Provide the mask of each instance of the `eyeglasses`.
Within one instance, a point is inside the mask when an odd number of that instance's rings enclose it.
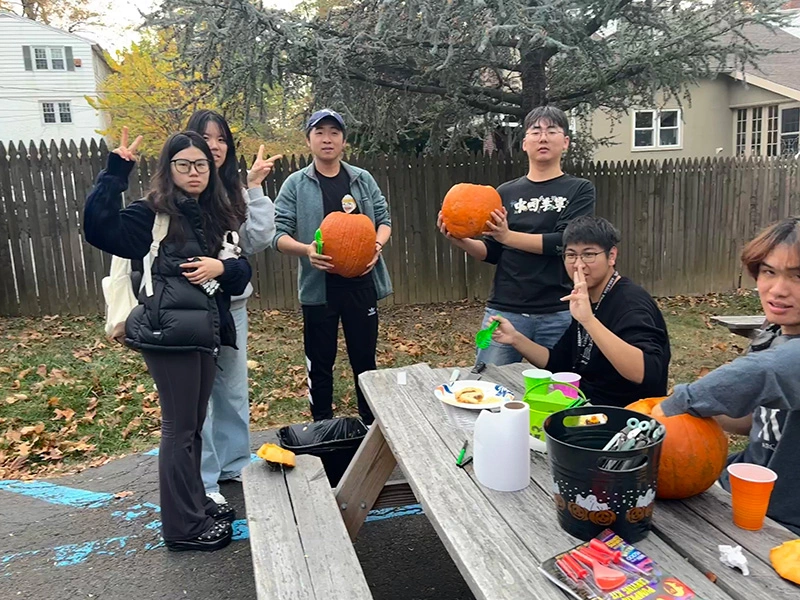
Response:
[[[597,256],[603,254],[607,254],[604,251],[598,252],[587,251],[580,254],[575,253],[571,252],[563,254],[564,261],[568,264],[574,264],[577,260],[579,256],[584,264],[591,264],[595,262]]]
[[[564,129],[552,127],[545,130],[537,128],[534,128],[528,131],[527,134],[534,138],[541,138],[545,133],[549,139],[549,137],[553,137],[564,133]]]
[[[179,159],[170,161],[178,173],[184,174],[188,174],[193,166],[198,174],[203,174],[208,172],[210,168],[210,161],[206,159],[200,159],[193,161],[182,159]]]

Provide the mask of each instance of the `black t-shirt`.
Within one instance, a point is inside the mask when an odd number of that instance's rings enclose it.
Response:
[[[322,193],[324,214],[326,216],[332,212],[344,212],[342,204],[343,198],[351,193],[349,176],[344,168],[340,168],[339,173],[333,177],[328,177],[316,172]],[[362,289],[374,286],[374,280],[371,272],[361,277],[347,278],[334,274],[326,273],[326,285],[338,288],[345,287],[353,289]],[[351,214],[360,214],[357,204]],[[324,238],[323,240],[323,254],[324,252]]]
[[[636,384],[622,377],[594,343],[588,365],[578,367],[578,323],[574,318],[570,326],[551,351],[549,361],[546,368],[552,372],[566,371],[579,373],[581,377],[580,387],[592,404],[623,407],[641,398],[665,396],[667,392],[668,368],[671,355],[666,324],[657,305],[648,292],[623,276],[609,291],[596,310],[595,315],[601,323],[624,341],[642,350],[644,357],[644,378],[642,384]]]
[[[562,253],[562,234],[569,221],[579,216],[593,214],[595,209],[595,189],[591,181],[564,174],[556,178],[543,182],[533,182],[525,176],[501,185],[498,190],[507,211],[510,230],[530,234],[543,234],[543,254],[535,254],[505,246],[490,238],[483,239],[487,249],[486,262],[497,265],[492,292],[487,304],[490,308],[518,313],[543,314],[565,310],[566,304],[559,299],[571,292],[572,283],[563,264]]]

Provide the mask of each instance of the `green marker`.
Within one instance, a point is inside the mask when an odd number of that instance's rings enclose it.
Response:
[[[464,444],[461,449],[457,460],[457,465],[461,465],[465,455],[467,447],[468,447],[468,440],[465,440]]]
[[[322,255],[323,251],[323,245],[322,234],[320,229],[317,229],[315,233],[315,238],[317,253],[318,254]]]

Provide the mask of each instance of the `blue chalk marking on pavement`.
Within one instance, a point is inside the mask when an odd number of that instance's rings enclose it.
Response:
[[[161,511],[160,506],[146,501],[145,503],[133,505],[126,511],[115,511],[111,513],[111,516],[117,518],[122,518],[127,521],[131,521],[137,518],[148,514],[150,510],[157,513]]]
[[[10,554],[2,557],[0,557],[0,564],[4,565],[18,558],[26,556],[32,556],[40,553],[40,550],[34,550],[32,551],[28,551],[17,553]]]
[[[398,507],[393,507],[373,510],[369,512],[365,520],[367,522],[377,521],[399,517],[423,514],[423,507],[419,504],[414,504]]]
[[[40,481],[23,482],[16,480],[2,480],[0,484],[0,491],[15,493],[38,499],[53,504],[63,505],[81,508],[97,508],[107,505],[115,499],[113,494],[101,492],[95,492],[62,486]]]
[[[161,528],[161,524],[162,524],[160,520],[155,520],[145,525],[145,528],[151,530],[157,530]]]
[[[55,566],[71,566],[79,564],[86,561],[93,552],[96,555],[115,555],[117,550],[121,550],[125,548],[129,536],[113,537],[103,541],[88,542],[81,544],[71,544],[53,548],[56,560]]]
[[[232,538],[234,541],[239,540],[244,540],[249,539],[249,528],[245,519],[239,519],[233,521],[232,525],[233,531],[233,536]]]
[[[144,454],[144,455],[151,456],[158,456],[159,454],[159,448],[157,447],[145,453]]]

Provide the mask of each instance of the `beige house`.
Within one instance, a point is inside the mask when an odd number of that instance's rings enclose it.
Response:
[[[772,32],[762,27],[752,27],[745,34],[756,44],[782,51],[760,60],[758,69],[751,68],[744,72],[733,70],[689,88],[691,102],[683,101],[682,106],[675,100],[664,101],[663,96],[654,104],[641,104],[615,122],[604,110],[596,110],[586,127],[590,127],[594,138],[612,138],[613,145],[598,147],[593,158],[604,161],[661,160],[714,156],[767,156],[796,155],[800,149],[800,28],[789,28]]]

